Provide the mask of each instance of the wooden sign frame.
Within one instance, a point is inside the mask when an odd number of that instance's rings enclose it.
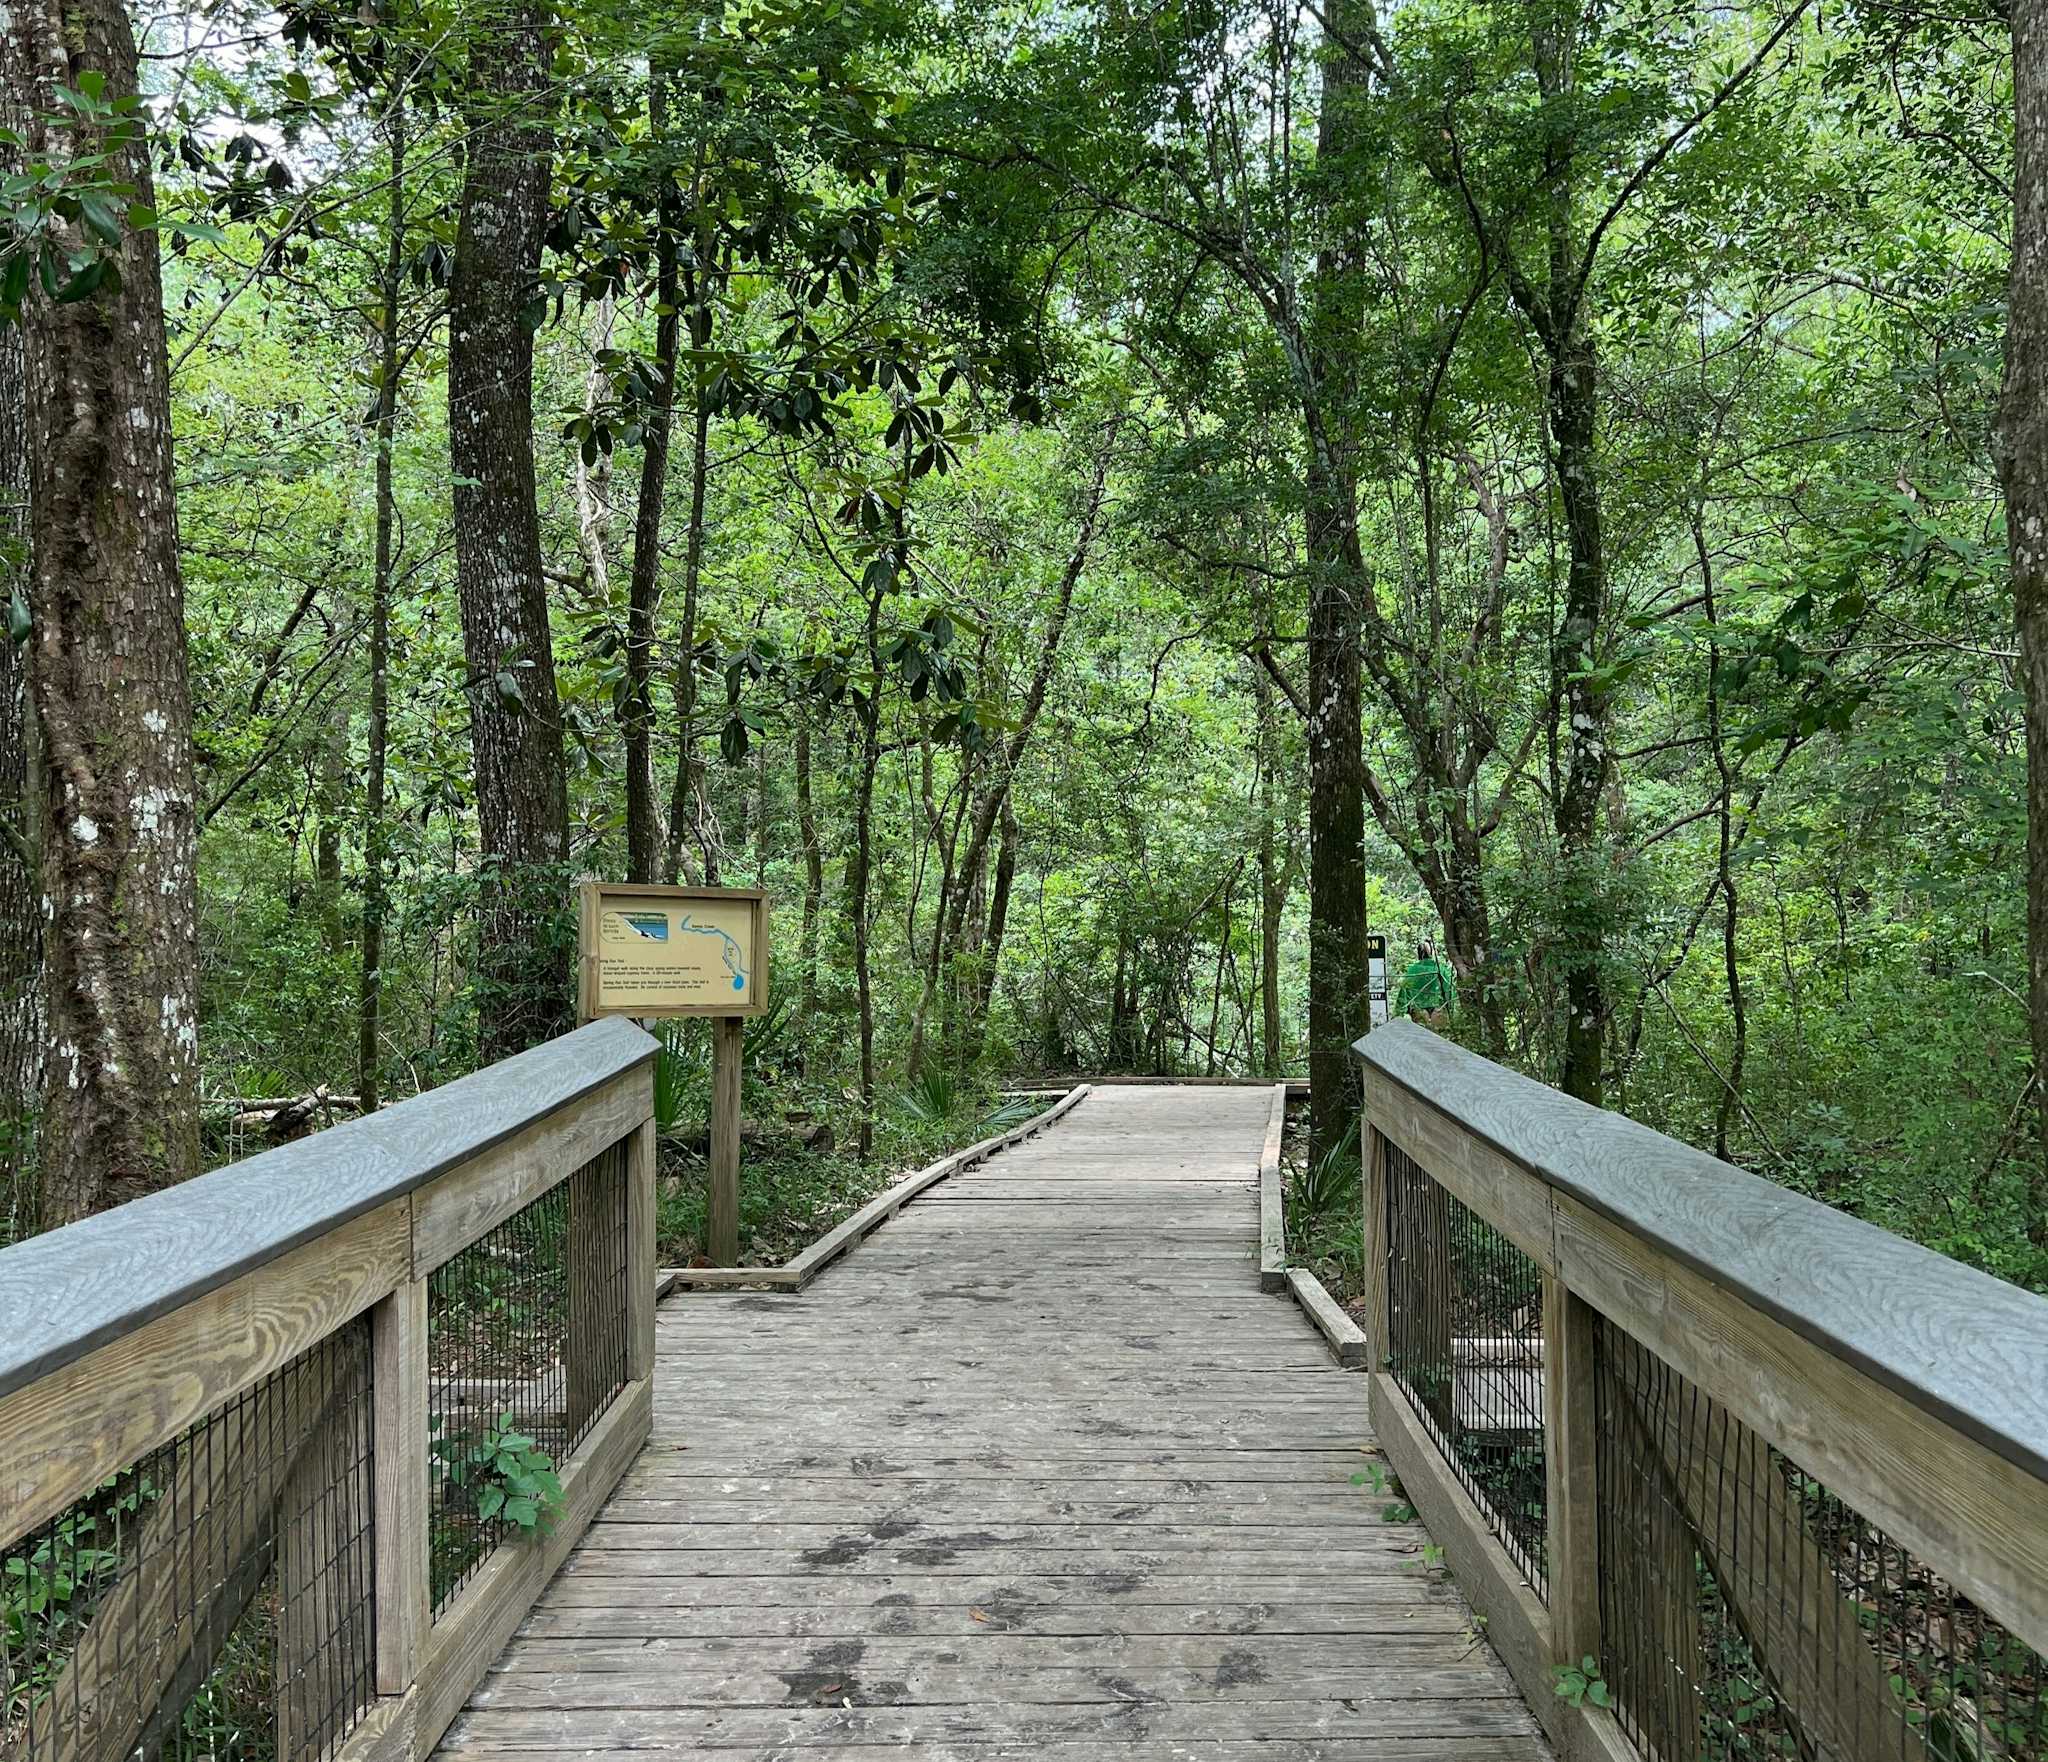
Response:
[[[578,1014],[583,1022],[614,1014],[635,1017],[752,1017],[766,1014],[769,997],[769,894],[760,889],[647,885],[585,880],[579,888]],[[691,1004],[653,1005],[643,1000],[609,1004],[599,1002],[598,931],[601,912],[610,909],[630,909],[636,900],[664,908],[694,900],[729,904],[742,903],[751,906],[754,966],[749,975],[748,998],[743,1004],[720,999]]]

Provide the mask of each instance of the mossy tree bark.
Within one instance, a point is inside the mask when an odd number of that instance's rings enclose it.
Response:
[[[31,556],[29,683],[43,759],[41,892],[48,905],[45,968],[49,1046],[41,1127],[42,1223],[56,1225],[187,1178],[199,1162],[194,760],[175,502],[165,327],[156,233],[124,228],[119,246],[104,246],[76,222],[50,216],[58,249],[81,261],[105,257],[114,271],[90,296],[61,304],[36,299],[26,316],[25,363]],[[62,165],[99,158],[105,179],[131,187],[136,203],[154,203],[147,139],[133,116],[58,102],[90,73],[102,75],[107,106],[136,92],[137,52],[127,13],[117,0],[35,0],[12,10],[13,59],[28,90],[27,157]]]
[[[533,0],[513,0],[479,26],[470,54],[470,137],[449,303],[448,399],[457,584],[463,627],[484,890],[479,935],[480,1053],[487,1061],[531,1046],[568,1026],[571,944],[564,928],[568,797],[538,517],[532,437],[533,322],[548,209],[552,140],[542,91],[549,75],[544,10]]]

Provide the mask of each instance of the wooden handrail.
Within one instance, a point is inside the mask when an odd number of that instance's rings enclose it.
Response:
[[[340,1226],[451,1171],[654,1057],[656,1042],[625,1018],[610,1018],[362,1119],[350,1121],[0,1251],[0,1398]]]
[[[1594,1460],[1609,1440],[1594,1400],[1596,1329],[1668,1368],[1693,1390],[1682,1410],[1620,1410],[1654,1474],[1693,1524],[1691,1548],[1666,1537],[1668,1579],[1691,1584],[1693,1549],[1721,1574],[1751,1640],[1797,1674],[1790,1635],[1818,1656],[1855,1644],[1856,1612],[1831,1600],[1825,1567],[1798,1568],[1801,1520],[1761,1461],[1768,1444],[2036,1652],[2048,1652],[2048,1301],[1489,1062],[1412,1023],[1395,1022],[1355,1044],[1364,1080],[1369,1384],[1375,1431],[1523,1689],[1559,1744],[1574,1754],[1634,1757],[1614,1720],[1551,1694],[1555,1670],[1602,1652],[1601,1502],[1629,1500],[1630,1487],[1601,1488]],[[1521,1254],[1542,1282],[1540,1380],[1547,1486],[1541,1584],[1525,1579],[1450,1459],[1441,1431],[1455,1395],[1406,1388],[1392,1357],[1397,1249],[1388,1226],[1394,1152],[1406,1159],[1409,1192],[1439,1192],[1438,1212],[1410,1212],[1406,1231],[1443,1229],[1445,1194]],[[1709,1485],[1694,1472],[1698,1453],[1733,1437],[1750,1441],[1746,1521],[1772,1532],[1749,1540],[1796,1580],[1805,1604],[1761,1610]],[[1881,1719],[1912,1755],[1921,1741],[1897,1710],[1873,1655],[1808,1690],[1817,1727],[1836,1745]],[[1422,1263],[1410,1304],[1429,1306],[1445,1273]],[[1466,1361],[1446,1319],[1438,1346],[1453,1367]]]
[[[1603,1111],[1485,1059],[1409,1021],[1396,1021],[1355,1043],[1361,1063],[1543,1183],[1578,1200],[1661,1254],[1668,1255],[2040,1478],[2048,1478],[2048,1300],[1752,1174],[1613,1112]]]
[[[607,1019],[434,1092],[0,1253],[0,1551],[5,1551],[148,1457],[194,1485],[150,1509],[104,1608],[151,1671],[121,1666],[121,1644],[82,1651],[65,1664],[71,1723],[26,1756],[118,1760],[193,1688],[253,1591],[275,1536],[281,1668],[339,1672],[323,1626],[335,1597],[315,1581],[333,1559],[333,1502],[289,1490],[336,1458],[357,1463],[366,1422],[375,1482],[366,1497],[375,1604],[374,1692],[347,1734],[279,1730],[281,1757],[317,1742],[341,1762],[421,1762],[646,1438],[651,1424],[655,1236],[651,1037],[624,1019]],[[582,1170],[562,1202],[586,1229],[569,1231],[562,1268],[568,1316],[558,1351],[568,1399],[580,1403],[559,1470],[562,1506],[545,1538],[492,1551],[440,1611],[430,1606],[429,1276]],[[349,1419],[282,1373],[358,1318],[367,1318],[366,1375],[345,1386],[368,1410]],[[219,1479],[214,1432],[236,1425],[235,1477]],[[239,1599],[221,1620],[196,1620],[189,1605],[202,1594]],[[208,1523],[204,1550],[155,1532]],[[209,1593],[198,1575],[205,1561],[234,1569]]]

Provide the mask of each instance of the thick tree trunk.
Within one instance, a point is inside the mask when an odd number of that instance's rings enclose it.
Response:
[[[643,450],[628,601],[624,727],[628,880],[654,882],[663,852],[653,771],[652,651],[659,598],[659,550],[676,391],[679,341],[677,203],[671,167],[658,161],[662,189],[657,203],[656,276],[655,396],[643,419]],[[659,56],[650,64],[649,127],[657,145],[668,139],[670,71]]]
[[[30,603],[25,359],[21,329],[11,325],[0,329],[0,1186],[0,1243],[35,1226],[37,1211],[34,1192],[33,1132],[39,1108],[46,1035],[43,1016],[42,928],[37,767],[33,759],[36,731],[28,694],[26,639],[17,640],[11,622]],[[0,40],[0,127],[19,132],[25,126],[11,54]],[[0,169],[9,168],[10,153],[0,146]]]
[[[36,302],[27,318],[26,365],[32,556],[30,683],[44,759],[42,894],[48,905],[46,960],[49,1047],[41,1134],[42,1222],[52,1226],[186,1178],[199,1162],[194,762],[171,456],[168,368],[156,234],[126,231],[115,255],[120,282],[66,305]],[[146,141],[115,142],[56,99],[89,70],[103,75],[108,102],[136,93],[137,53],[126,11],[116,0],[28,0],[10,23],[32,94],[27,157],[60,164],[105,153],[105,175],[154,202]],[[90,259],[101,251],[80,224],[52,218],[57,248]]]
[[[458,589],[463,624],[477,805],[484,869],[478,969],[480,1054],[494,1060],[543,1040],[568,1026],[571,947],[559,924],[568,886],[566,777],[538,520],[532,440],[533,307],[547,216],[552,138],[538,94],[547,81],[548,55],[541,7],[533,0],[513,0],[504,17],[478,29],[471,55],[470,82],[475,96],[449,305],[449,421]]]
[[[1341,1142],[1358,1110],[1358,1086],[1348,1046],[1368,1026],[1365,963],[1364,829],[1358,586],[1363,573],[1347,496],[1328,482],[1312,487],[1307,547],[1315,573],[1310,591],[1308,638],[1309,871],[1309,1060],[1312,1155]]]
[[[2027,765],[2029,1004],[2040,1132],[2032,1166],[2028,1229],[2033,1244],[2048,1251],[2048,7],[2023,3],[2012,8],[2015,109],[2014,233],[1999,440],[2022,680],[2027,712]]]
[[[0,327],[0,1187],[0,1243],[35,1227],[38,1211],[34,1186],[33,1126],[40,1109],[44,1046],[39,780],[34,754],[37,732],[28,690],[26,637],[16,638],[14,623],[30,604],[26,360],[20,326]],[[0,30],[0,127],[19,137],[27,128],[26,78],[16,61],[15,34]],[[18,170],[19,152],[0,141],[0,173]]]
[[[1358,1113],[1360,1089],[1349,1046],[1370,1025],[1366,983],[1361,631],[1370,591],[1357,534],[1352,434],[1355,361],[1363,307],[1362,268],[1348,249],[1336,244],[1319,254],[1310,286],[1305,412],[1309,450],[1305,512],[1309,581],[1306,730],[1309,770],[1309,1048],[1311,1156],[1319,1156],[1341,1141]],[[1318,159],[1340,165],[1359,147],[1366,74],[1353,49],[1363,36],[1346,3],[1333,10],[1327,21],[1322,99],[1318,122]]]
[[[396,517],[393,466],[400,371],[398,336],[404,271],[406,122],[403,99],[393,98],[387,123],[391,169],[381,300],[378,394],[374,427],[374,556],[368,644],[369,693],[364,821],[364,902],[358,1002],[358,1092],[364,1114],[376,1110],[380,1098],[382,968],[385,922],[388,912],[389,829],[386,823],[386,783],[389,737],[389,659]]]

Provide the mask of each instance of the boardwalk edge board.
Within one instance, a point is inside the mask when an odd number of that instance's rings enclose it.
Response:
[[[992,1136],[907,1175],[778,1268],[666,1268],[659,1274],[658,1299],[678,1291],[747,1289],[800,1290],[825,1267],[871,1233],[915,1197],[948,1176],[976,1167],[1003,1151],[1042,1132],[1080,1104],[1093,1086],[1083,1083],[1067,1091],[1057,1103],[1007,1133]]]
[[[1327,1343],[1338,1364],[1346,1369],[1362,1369],[1367,1361],[1365,1335],[1307,1267],[1289,1267],[1284,1228],[1284,1176],[1281,1159],[1286,1109],[1295,1084],[1275,1083],[1259,1169],[1260,1230],[1260,1286],[1265,1293],[1290,1295]]]
[[[1313,1273],[1304,1268],[1289,1268],[1286,1275],[1289,1292],[1328,1344],[1339,1364],[1347,1370],[1364,1369],[1366,1364],[1366,1341],[1363,1332],[1330,1295]]]
[[[1276,1294],[1287,1287],[1284,1231],[1284,1200],[1281,1155],[1288,1090],[1284,1083],[1273,1086],[1267,1129],[1259,1164],[1260,1241],[1260,1289]]]

